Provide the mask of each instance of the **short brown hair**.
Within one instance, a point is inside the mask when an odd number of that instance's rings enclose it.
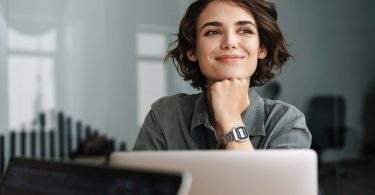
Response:
[[[267,49],[267,56],[263,59],[258,59],[258,64],[256,70],[250,80],[250,87],[263,85],[273,78],[275,75],[274,70],[279,70],[281,67],[291,56],[287,48],[287,44],[283,34],[277,22],[277,13],[274,4],[265,0],[221,0],[229,3],[234,4],[250,12],[256,21],[259,34],[260,47]],[[187,55],[188,51],[194,51],[196,47],[196,30],[199,17],[203,11],[212,0],[197,0],[189,6],[185,14],[180,23],[177,39],[170,45],[168,53],[165,59],[167,60],[171,57],[173,63],[176,68],[178,73],[183,77],[185,81],[191,81],[191,85],[195,88],[199,89],[206,90],[206,78],[200,70],[198,61],[194,62],[189,60]]]

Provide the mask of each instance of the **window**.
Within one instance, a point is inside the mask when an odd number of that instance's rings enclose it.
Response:
[[[8,78],[9,90],[8,94],[9,98],[9,125],[11,129],[20,129],[21,126],[25,126],[28,128],[38,116],[39,112],[49,110],[55,107],[55,60],[57,41],[57,29],[51,29],[41,34],[23,34],[9,27],[8,32]]]
[[[152,102],[153,102],[167,94],[166,76],[166,72],[164,64],[164,57],[167,50],[167,37],[166,33],[145,31],[139,31],[136,38],[138,60],[137,65],[137,85],[138,95],[137,93],[138,101],[138,122],[140,126],[142,124],[144,119],[151,107]]]

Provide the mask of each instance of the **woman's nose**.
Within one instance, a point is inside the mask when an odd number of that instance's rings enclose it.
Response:
[[[221,47],[221,49],[225,50],[229,50],[236,49],[238,46],[238,41],[235,35],[236,34],[230,33],[226,33],[228,34],[225,34],[222,40]]]

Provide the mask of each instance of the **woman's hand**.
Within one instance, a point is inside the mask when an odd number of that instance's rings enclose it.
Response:
[[[229,132],[234,126],[243,124],[241,114],[250,104],[248,93],[249,89],[249,84],[247,79],[234,78],[222,81],[214,83],[210,88],[211,98],[211,102],[215,121],[217,129],[221,131],[216,133],[223,135]]]

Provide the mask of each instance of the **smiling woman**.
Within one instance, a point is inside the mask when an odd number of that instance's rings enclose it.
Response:
[[[250,77],[255,71],[258,59],[264,59],[267,52],[265,48],[260,48],[258,33],[254,18],[250,13],[237,6],[217,1],[210,3],[198,19],[197,34],[197,46],[195,51],[190,50],[188,56],[191,61],[199,61],[201,70],[207,79],[208,88],[217,81],[233,78],[244,78],[250,81]]]
[[[198,94],[192,95],[182,94],[161,98],[153,104],[151,110],[146,117],[134,147],[135,150],[184,150],[207,149],[225,149],[246,150],[278,148],[310,148],[311,136],[306,124],[304,115],[295,107],[280,101],[275,101],[261,98],[252,88],[266,83],[275,76],[274,71],[280,68],[290,57],[283,35],[276,21],[277,15],[274,4],[263,0],[197,0],[190,5],[180,24],[177,40],[171,45],[171,49],[165,59],[171,58],[180,75],[194,87],[203,91]]]
[[[266,1],[226,1],[212,2],[220,5],[218,6],[209,6],[211,1],[198,1],[189,7],[185,16],[182,20],[180,26],[179,38],[176,42],[178,46],[169,52],[168,56],[174,60],[180,74],[187,80],[191,80],[193,87],[206,90],[206,78],[201,77],[199,69],[198,62],[188,58],[190,57],[183,54],[189,51],[194,55],[195,49],[199,49],[196,45],[198,40],[202,35],[198,33],[208,33],[206,36],[218,35],[224,32],[218,30],[214,31],[206,32],[211,27],[223,28],[223,23],[212,20],[214,16],[221,17],[222,21],[227,21],[232,17],[236,16],[241,18],[239,15],[248,16],[248,20],[241,20],[235,21],[239,31],[238,33],[247,34],[252,34],[253,40],[257,40],[259,44],[251,43],[261,48],[261,55],[259,59],[257,69],[251,80],[251,86],[256,86],[264,84],[274,77],[273,70],[279,69],[288,59],[290,55],[287,49],[286,42],[279,26],[276,22],[277,14],[273,4]],[[207,7],[207,8],[198,19],[200,11]],[[205,24],[197,24],[204,21],[201,20],[205,20]],[[261,11],[256,9],[261,7]],[[210,11],[216,14],[208,13]],[[235,11],[229,12],[230,9]],[[225,5],[220,6],[221,3]]]

